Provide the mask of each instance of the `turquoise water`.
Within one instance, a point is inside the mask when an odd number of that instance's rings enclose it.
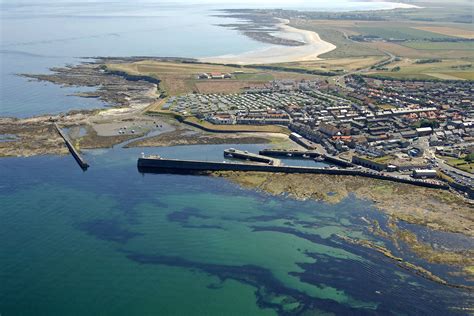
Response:
[[[383,224],[386,219],[370,203],[351,197],[335,205],[312,201],[297,201],[244,189],[224,179],[200,176],[141,174],[136,170],[136,158],[142,151],[174,157],[221,160],[224,145],[214,145],[203,150],[202,146],[188,146],[154,149],[120,149],[87,151],[86,158],[93,167],[83,173],[71,157],[50,156],[30,158],[9,158],[0,160],[0,276],[0,309],[3,315],[74,315],[84,314],[157,315],[275,315],[332,312],[338,314],[409,314],[442,315],[455,314],[451,306],[462,307],[473,303],[472,297],[464,291],[443,286],[404,270],[376,252],[343,242],[335,234],[372,239],[392,248],[391,244],[370,234],[361,218],[376,219]],[[451,269],[417,260],[416,263],[435,270],[437,274],[452,281]],[[266,145],[247,145],[239,148],[256,151]],[[472,247],[471,239],[464,247]]]

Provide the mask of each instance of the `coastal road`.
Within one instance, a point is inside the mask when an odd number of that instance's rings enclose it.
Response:
[[[437,163],[439,168],[466,178],[466,182],[471,182],[471,186],[474,179],[474,175],[468,172],[459,169],[454,167],[447,164],[446,161],[436,156],[435,152],[433,147],[429,146],[429,141],[427,137],[421,137],[417,143],[417,145],[421,147],[424,151],[424,157],[430,159],[434,159]]]

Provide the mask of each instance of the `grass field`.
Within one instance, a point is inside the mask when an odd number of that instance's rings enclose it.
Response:
[[[244,88],[250,87],[254,88],[263,87],[268,80],[262,81],[236,80],[196,80],[192,82],[194,83],[193,91],[204,94],[212,94],[216,93],[221,94],[228,94],[237,93],[241,92]]]
[[[174,62],[156,61],[148,60],[150,61],[141,61],[132,63],[114,64],[107,64],[108,69],[123,71],[132,74],[147,75],[161,80],[160,89],[166,91],[170,95],[175,95],[190,92],[197,91],[195,84],[197,80],[196,77],[199,73],[208,72],[212,72],[231,73],[235,71],[240,71],[241,69],[237,67],[231,67],[219,65],[198,64]],[[255,72],[252,70],[247,70],[250,72]]]
[[[445,35],[462,38],[470,39],[474,39],[474,31],[472,30],[468,30],[457,27],[441,26],[425,26],[423,27],[419,26],[421,27],[416,27],[416,29],[440,34]]]
[[[474,71],[469,71],[471,72],[455,72],[449,74],[451,75],[462,79],[469,80],[474,80]]]
[[[235,78],[238,80],[258,81],[269,81],[274,79],[274,78],[271,74],[267,73],[240,73],[235,75]]]
[[[288,135],[290,134],[290,131],[285,127],[277,125],[216,125],[206,121],[198,119],[194,117],[188,117],[184,119],[184,123],[190,123],[194,126],[199,127],[207,131],[214,132],[253,132],[276,133],[280,133]]]
[[[448,157],[443,157],[446,161],[447,164],[458,169],[471,173],[474,173],[474,162],[470,162],[470,163],[461,158],[460,159],[456,158]]]
[[[367,68],[385,59],[385,57],[381,56],[369,56],[367,57],[337,58],[333,58],[321,60],[296,62],[277,64],[283,67],[299,69],[311,70],[326,71],[336,72],[342,70],[347,72]]]
[[[426,31],[410,27],[410,26],[393,25],[392,23],[388,23],[382,24],[378,23],[373,26],[369,26],[357,27],[353,30],[363,35],[367,35],[376,36],[386,40],[393,39],[416,40],[428,39],[433,38],[437,39],[448,38],[453,38],[450,36]]]
[[[418,64],[416,59],[409,59],[405,58],[400,61],[391,63],[388,71],[376,71],[369,73],[372,74],[387,76],[398,79],[432,79],[455,80],[474,80],[474,58],[467,60],[450,60],[452,59],[440,60],[442,62]],[[394,72],[389,70],[395,67],[400,67],[400,71]]]
[[[127,63],[107,64],[108,69],[114,71],[121,71],[135,75],[144,75],[160,79],[160,90],[165,91],[169,96],[195,92],[204,93],[235,93],[239,92],[246,87],[256,87],[275,79],[313,79],[318,77],[314,75],[273,70],[262,70],[254,68],[250,66],[245,68],[220,65],[163,61],[146,60],[132,63]],[[234,78],[230,79],[197,79],[197,75],[201,73],[211,73],[209,72],[232,73]]]
[[[384,156],[371,159],[372,161],[383,164],[387,164],[394,159],[394,157],[389,155],[385,156]]]
[[[466,50],[447,50],[443,49],[441,50],[412,48],[401,44],[389,42],[381,42],[377,42],[367,43],[367,45],[384,51],[387,51],[397,56],[402,57],[412,58],[427,59],[431,58],[454,59],[468,58],[472,57],[472,51]]]
[[[369,73],[368,76],[372,76],[375,77],[379,76],[393,78],[391,79],[410,80],[427,80],[440,79],[426,74],[409,74],[397,73],[379,72],[375,72],[373,73]]]
[[[474,42],[440,42],[418,41],[409,41],[411,42],[406,42],[401,45],[420,50],[458,50],[471,51],[471,57],[474,50]]]

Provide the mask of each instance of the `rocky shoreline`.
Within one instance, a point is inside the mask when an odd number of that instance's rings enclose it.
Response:
[[[148,104],[155,101],[159,96],[158,86],[159,80],[152,82],[143,78],[138,78],[141,80],[135,80],[123,74],[107,72],[104,60],[100,59],[94,62],[82,63],[77,65],[51,69],[52,74],[20,74],[24,77],[40,81],[47,81],[61,86],[92,87],[97,89],[91,92],[81,92],[76,95],[83,97],[88,97],[97,98],[107,104],[122,107],[127,107],[139,104]]]
[[[349,176],[289,174],[274,174],[243,172],[211,172],[211,176],[225,178],[245,188],[258,190],[273,195],[283,195],[302,200],[311,199],[333,204],[338,203],[353,194],[360,199],[371,201],[377,210],[384,213],[388,216],[388,220],[383,229],[377,220],[369,220],[362,218],[368,233],[392,246],[393,250],[373,241],[364,239],[337,235],[343,241],[371,249],[387,257],[400,267],[427,279],[446,286],[465,289],[473,292],[474,287],[467,285],[449,282],[424,267],[401,258],[398,254],[404,254],[415,255],[429,265],[436,264],[446,265],[456,270],[450,274],[454,276],[461,276],[470,282],[474,280],[474,251],[470,249],[447,248],[430,242],[423,241],[412,231],[402,228],[401,223],[415,224],[427,227],[435,231],[450,233],[459,233],[471,239],[474,235],[474,222],[473,205],[461,197],[450,192],[441,192],[437,190],[373,179],[365,179]]]
[[[352,194],[359,198],[372,201],[377,209],[396,219],[415,224],[423,225],[435,230],[462,234],[467,236],[474,237],[474,206],[462,197],[450,192],[375,179],[350,176],[326,175],[283,174],[257,173],[253,172],[214,172],[214,176],[223,177],[244,187],[255,189],[274,195],[288,195],[297,199],[312,199],[332,203],[338,203]]]

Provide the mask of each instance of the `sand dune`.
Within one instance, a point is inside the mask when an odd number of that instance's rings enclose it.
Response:
[[[244,64],[249,64],[278,63],[294,61],[298,61],[319,60],[318,56],[336,49],[336,46],[321,39],[318,34],[314,32],[295,28],[288,25],[289,21],[287,20],[282,20],[282,23],[278,25],[281,31],[289,36],[283,36],[286,37],[291,37],[298,36],[307,45],[299,46],[287,46],[273,45],[258,50],[246,52],[244,53],[201,58],[200,61],[205,62]]]

